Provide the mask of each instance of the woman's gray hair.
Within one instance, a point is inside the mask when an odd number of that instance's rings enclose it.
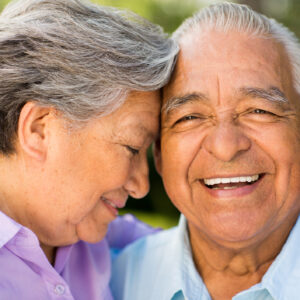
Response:
[[[59,111],[69,120],[77,122],[87,121],[93,117],[109,113],[124,103],[127,93],[132,90],[149,91],[158,89],[167,83],[172,70],[178,49],[177,43],[167,37],[160,27],[149,22],[133,13],[103,6],[99,6],[79,0],[18,0],[8,5],[0,15],[0,152],[7,154],[14,152],[13,141],[16,133],[18,120],[21,109],[25,103],[32,100],[42,105],[55,107]]]
[[[179,41],[189,32],[197,28],[220,31],[225,33],[232,30],[249,34],[249,36],[255,36],[267,38],[272,38],[280,43],[284,48],[289,59],[292,71],[295,89],[300,95],[300,43],[296,36],[287,28],[278,22],[252,10],[252,9],[245,5],[226,2],[223,2],[206,7],[196,13],[193,17],[189,18],[174,32],[173,37],[174,41]]]

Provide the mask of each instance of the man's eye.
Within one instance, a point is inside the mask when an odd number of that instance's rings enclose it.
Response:
[[[138,155],[139,154],[139,150],[134,148],[130,146],[126,146],[127,149],[130,153],[134,155]]]
[[[255,109],[250,113],[257,114],[269,114],[273,115],[274,114],[270,112],[265,110],[259,109]]]
[[[195,119],[199,118],[197,116],[189,115],[187,116],[185,116],[181,118],[175,122],[175,125],[182,122],[195,120]]]

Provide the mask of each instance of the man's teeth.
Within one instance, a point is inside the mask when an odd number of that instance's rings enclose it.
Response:
[[[117,207],[114,203],[103,197],[102,196],[102,200],[111,206],[115,208],[117,208]]]
[[[237,183],[243,182],[247,182],[249,183],[257,181],[259,177],[259,175],[255,175],[251,176],[244,176],[238,177],[222,178],[218,178],[204,179],[204,181],[205,185],[209,185],[210,186],[218,184]]]

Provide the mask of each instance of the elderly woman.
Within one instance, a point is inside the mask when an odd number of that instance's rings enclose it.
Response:
[[[158,89],[167,82],[178,50],[176,45],[163,34],[160,28],[132,14],[105,7],[101,7],[75,0],[21,0],[6,7],[0,17],[0,170],[1,174],[0,187],[0,299],[112,299],[108,284],[110,275],[109,246],[113,244],[121,247],[150,230],[133,219],[117,219],[105,237],[109,223],[115,219],[119,209],[125,205],[128,195],[137,198],[143,197],[149,190],[146,151],[157,133],[160,108]]]

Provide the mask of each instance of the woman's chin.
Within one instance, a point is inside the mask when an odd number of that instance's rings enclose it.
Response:
[[[101,224],[101,225],[96,226],[92,226],[95,228],[93,228],[82,226],[78,226],[77,232],[78,240],[81,240],[90,243],[96,243],[100,241],[104,238],[106,234],[108,229],[108,225]]]

